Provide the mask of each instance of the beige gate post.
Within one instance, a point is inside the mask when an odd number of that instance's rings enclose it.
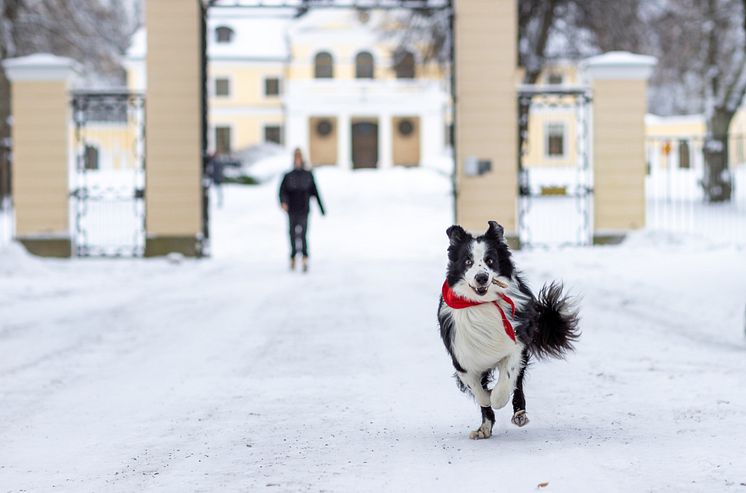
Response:
[[[67,257],[71,256],[70,213],[69,199],[70,171],[69,159],[70,125],[69,83],[74,73],[74,62],[69,59],[46,54],[37,54],[30,56],[5,60],[3,64],[7,77],[11,81],[12,101],[13,197],[15,213],[15,236],[30,253],[44,256]]]
[[[488,220],[496,220],[505,227],[507,237],[517,244],[516,212],[517,192],[517,96],[516,92],[517,40],[517,13],[515,0],[455,0],[455,69],[456,113],[457,221],[467,229],[482,231],[486,229]]]
[[[647,81],[656,63],[655,57],[632,54],[625,52],[611,52],[584,60],[582,67],[584,78],[591,85],[593,97],[592,128],[593,137],[591,146],[594,182],[594,243],[618,243],[631,230],[645,227],[645,129],[644,120],[647,103],[646,95]]]
[[[146,131],[146,257],[178,252],[188,256],[199,255],[199,243],[202,232],[202,110],[201,106],[202,74],[201,60],[202,46],[202,8],[199,0],[147,0],[146,6],[147,48]]]

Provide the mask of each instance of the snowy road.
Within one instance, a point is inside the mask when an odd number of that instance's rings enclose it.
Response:
[[[448,179],[427,170],[345,173],[323,169],[317,176],[330,215],[311,219],[312,266],[309,275],[287,272],[284,218],[275,205],[275,186],[227,189],[225,209],[213,212],[214,258],[202,261],[43,261],[24,256],[16,249],[0,251],[0,491],[59,491],[533,491],[543,481],[551,492],[746,491],[746,345],[743,332],[746,297],[746,250],[714,242],[649,234],[638,234],[622,247],[523,252],[516,257],[534,287],[556,276],[582,296],[583,336],[577,352],[567,360],[535,363],[525,384],[530,424],[521,430],[511,425],[509,409],[500,410],[492,440],[470,442],[467,432],[480,421],[476,405],[456,390],[449,361],[437,334],[435,310],[445,265],[446,229],[451,219]]]

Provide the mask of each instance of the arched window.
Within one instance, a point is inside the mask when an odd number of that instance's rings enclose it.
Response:
[[[356,78],[361,79],[373,79],[375,70],[374,65],[374,60],[372,54],[366,51],[364,51],[357,54],[355,58]]]
[[[314,61],[314,75],[316,79],[330,78],[334,78],[334,64],[333,59],[331,54],[327,52],[321,52],[316,55]]]
[[[398,51],[394,54],[394,67],[397,79],[411,79],[415,78],[415,58],[413,53],[409,51],[404,50]]]
[[[230,27],[224,26],[220,26],[215,29],[215,38],[217,43],[228,43],[232,42],[234,35],[234,31]]]

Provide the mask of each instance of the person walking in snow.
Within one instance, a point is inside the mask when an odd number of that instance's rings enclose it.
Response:
[[[215,189],[217,197],[217,204],[218,208],[222,208],[223,202],[223,193],[222,186],[224,179],[224,164],[215,151],[208,159],[208,165],[207,174],[210,178],[211,184]]]
[[[302,272],[308,272],[308,249],[307,236],[308,216],[310,208],[309,204],[311,197],[315,197],[322,215],[326,214],[312,173],[305,169],[305,164],[301,150],[296,147],[293,158],[293,170],[285,174],[280,185],[279,196],[281,206],[288,215],[291,252],[290,257],[290,266],[291,270],[295,269],[297,253],[299,249],[302,256]]]

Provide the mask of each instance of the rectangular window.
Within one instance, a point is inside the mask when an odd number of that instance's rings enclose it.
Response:
[[[455,139],[455,129],[453,124],[447,124],[445,128],[445,140],[447,145],[452,147],[454,145]]]
[[[564,157],[565,153],[565,126],[561,123],[550,123],[546,125],[546,148],[545,153],[547,157]]]
[[[678,144],[679,156],[679,168],[686,169],[690,169],[690,153],[689,144],[687,140],[681,139]]]
[[[226,97],[230,96],[230,83],[229,79],[225,78],[215,78],[215,96],[222,97]]]
[[[227,126],[217,126],[215,129],[215,150],[218,155],[227,155],[231,154],[232,150],[231,145],[231,128]]]
[[[281,127],[276,125],[265,125],[264,128],[264,142],[272,142],[278,144],[282,144]]]
[[[278,96],[280,93],[280,81],[278,77],[265,78],[265,96]]]
[[[563,78],[562,74],[554,72],[548,74],[547,79],[547,84],[552,85],[561,85],[563,82]]]

